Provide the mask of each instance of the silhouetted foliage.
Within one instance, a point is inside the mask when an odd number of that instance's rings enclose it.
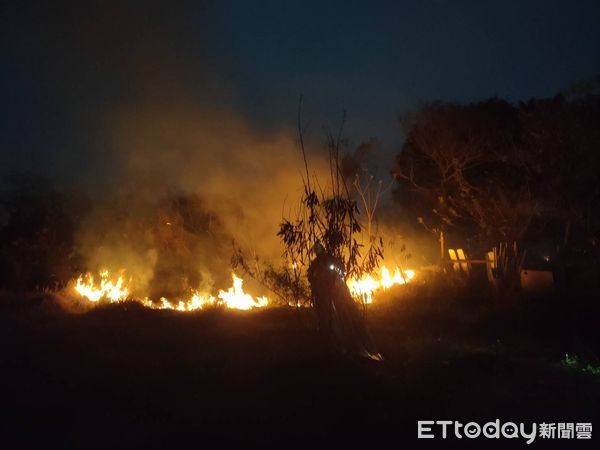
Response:
[[[544,217],[551,222],[561,224],[564,231],[563,243],[568,244],[574,234],[587,240],[598,239],[600,228],[600,154],[600,96],[592,96],[568,101],[560,95],[552,99],[533,100],[519,106],[519,120],[521,124],[521,144],[528,159],[525,163],[532,189],[542,199]]]
[[[362,159],[377,142],[372,140],[359,146],[352,154],[343,152],[347,144],[343,139],[343,122],[337,134],[326,133],[330,175],[325,188],[319,179],[311,175],[303,139],[303,129],[299,108],[298,127],[301,153],[304,161],[303,186],[303,195],[295,211],[283,218],[277,233],[283,246],[282,264],[280,268],[262,262],[257,258],[250,262],[240,249],[234,246],[233,266],[239,267],[273,291],[290,306],[300,306],[312,303],[307,276],[307,271],[311,261],[316,256],[314,249],[318,241],[329,255],[343,262],[343,278],[357,277],[374,271],[383,257],[383,242],[375,225],[375,212],[381,192],[381,185],[374,194],[370,182],[372,178],[365,172]],[[366,173],[368,182],[360,182]]]
[[[598,241],[598,198],[600,186],[598,149],[600,145],[600,113],[598,96],[568,101],[559,96],[553,99],[535,100],[515,106],[496,99],[465,105],[449,103],[436,103],[425,105],[416,113],[402,120],[407,139],[398,157],[394,173],[397,182],[396,199],[431,229],[454,231],[464,238],[472,238],[484,249],[499,243],[524,240],[529,232],[545,228],[558,242],[563,230],[577,224]]]
[[[81,206],[67,200],[65,194],[56,189],[50,181],[42,177],[27,175],[16,175],[9,178],[7,187],[3,190],[0,199],[0,208],[2,212],[2,221],[0,225],[0,284],[2,288],[17,290],[29,290],[60,286],[66,283],[79,268],[81,263],[80,257],[75,250],[74,241],[74,233],[77,217],[77,208]]]

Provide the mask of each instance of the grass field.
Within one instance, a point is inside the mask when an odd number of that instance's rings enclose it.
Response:
[[[64,313],[49,296],[3,299],[0,312],[0,371],[2,378],[1,448],[209,448],[237,444],[238,448],[275,445],[279,447],[358,446],[366,448],[466,447],[487,448],[527,447],[523,441],[489,440],[417,441],[417,420],[503,420],[531,422],[596,422],[600,415],[600,377],[581,367],[564,363],[566,353],[595,365],[598,347],[598,310],[589,304],[574,305],[563,300],[522,299],[507,305],[485,299],[411,295],[395,297],[393,293],[369,310],[368,319],[372,334],[386,360],[382,365],[329,356],[321,347],[309,317],[283,309],[242,312],[215,310],[193,313],[147,310],[133,303],[100,307],[83,314]],[[597,438],[590,442],[562,441],[566,448],[592,447]],[[557,444],[536,440],[535,447],[560,448]]]

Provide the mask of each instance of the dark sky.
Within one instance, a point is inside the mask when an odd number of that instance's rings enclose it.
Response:
[[[17,2],[2,6],[0,26],[3,69],[0,74],[2,173],[19,170],[56,174],[100,172],[110,164],[111,140],[103,130],[108,112],[125,102],[141,105],[149,98],[182,96],[207,105],[223,105],[240,111],[256,127],[274,129],[293,126],[299,95],[305,95],[305,113],[316,127],[337,124],[343,108],[349,111],[348,128],[352,140],[380,137],[388,149],[396,149],[402,138],[397,125],[397,113],[409,111],[422,102],[434,100],[472,101],[498,95],[512,101],[556,94],[578,81],[600,74],[600,3],[596,0],[467,1],[434,0],[381,2],[319,1],[279,1],[153,2]]]

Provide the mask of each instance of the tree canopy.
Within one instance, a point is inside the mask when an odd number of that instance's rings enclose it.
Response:
[[[554,233],[575,226],[593,239],[598,233],[599,162],[600,136],[600,96],[570,99],[558,96],[551,99],[533,100],[515,105],[496,99],[466,105],[438,102],[424,105],[415,113],[400,119],[407,139],[397,157],[393,173],[397,182],[395,198],[427,227],[440,231],[451,230],[484,246],[522,240],[532,229],[552,229]]]

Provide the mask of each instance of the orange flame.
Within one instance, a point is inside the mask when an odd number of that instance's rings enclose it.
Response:
[[[92,302],[97,302],[103,299],[107,299],[111,302],[117,302],[125,300],[129,293],[128,288],[124,287],[124,280],[120,275],[114,283],[110,278],[109,273],[106,269],[100,272],[100,282],[99,286],[95,284],[94,277],[89,273],[85,275],[80,275],[76,281],[75,286],[75,290],[83,297]]]
[[[396,285],[402,285],[408,283],[415,275],[414,270],[407,270],[401,271],[399,267],[396,267],[393,276],[384,264],[380,269],[381,275],[378,281],[371,275],[365,275],[359,279],[351,278],[346,281],[351,293],[355,299],[361,300],[368,304],[372,304],[374,295],[377,291],[386,290]]]
[[[161,310],[174,310],[184,312],[196,311],[212,306],[222,306],[232,309],[247,310],[269,306],[269,300],[266,296],[254,297],[243,290],[243,280],[232,273],[232,286],[227,290],[219,290],[217,297],[195,290],[190,290],[189,298],[172,301],[162,296],[157,303],[146,297],[139,301],[146,307]],[[121,302],[131,299],[130,291],[122,275],[112,279],[108,270],[101,270],[97,281],[91,273],[80,275],[74,282],[74,289],[78,295],[92,303],[97,303],[103,300],[112,303]],[[413,270],[401,270],[397,266],[392,275],[384,264],[380,270],[380,276],[377,280],[373,275],[367,274],[358,279],[352,278],[347,280],[347,284],[353,297],[368,304],[372,303],[374,295],[379,291],[388,289],[393,286],[406,284],[416,275]]]
[[[269,300],[265,297],[259,297],[255,299],[250,295],[245,293],[242,288],[243,280],[232,273],[233,286],[226,291],[220,290],[218,296],[228,308],[246,310],[253,308],[267,306]]]
[[[233,286],[226,291],[220,290],[217,298],[211,295],[192,290],[188,299],[175,301],[162,297],[159,302],[154,302],[147,297],[139,301],[145,306],[152,309],[167,309],[185,312],[199,310],[209,306],[222,305],[228,308],[244,310],[268,306],[269,301],[267,297],[254,297],[243,291],[243,280],[232,273]],[[126,301],[129,297],[129,291],[122,276],[113,281],[106,269],[100,273],[100,281],[96,281],[91,273],[79,276],[74,284],[75,291],[82,297],[93,303],[97,303],[105,299],[112,303]]]

